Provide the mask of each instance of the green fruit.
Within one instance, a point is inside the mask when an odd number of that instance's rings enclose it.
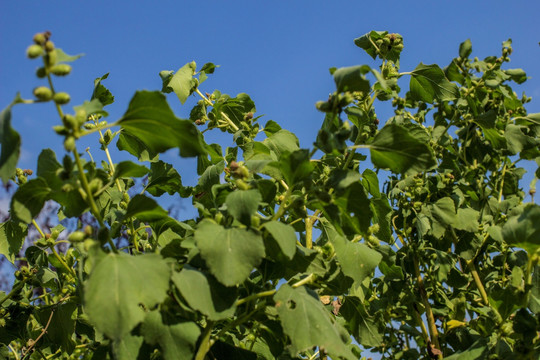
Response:
[[[68,236],[68,241],[73,242],[71,243],[76,243],[84,241],[85,237],[86,239],[86,234],[82,231],[75,231]]]
[[[42,101],[50,101],[53,96],[51,89],[45,86],[40,86],[42,87],[36,87],[33,91],[34,96],[38,99]]]
[[[56,104],[63,105],[69,103],[70,99],[70,95],[68,93],[64,92],[60,92],[55,94],[54,93],[53,100],[54,100]]]
[[[41,67],[36,70],[36,76],[39,78],[45,78],[47,76],[47,72],[45,68],[43,67]]]
[[[259,216],[254,215],[252,216],[251,217],[251,227],[256,228],[258,228],[260,225],[260,220],[261,220]]]
[[[98,178],[94,178],[89,184],[89,187],[91,194],[95,194],[98,190],[100,190],[103,185],[103,184],[102,180]]]
[[[58,51],[54,50],[47,53],[44,58],[47,66],[50,67],[56,64],[57,60],[57,52]]]
[[[62,135],[67,135],[69,133],[68,129],[64,126],[60,125],[57,125],[53,126],[53,129],[57,134]]]
[[[47,41],[44,46],[46,51],[48,52],[52,52],[55,49],[54,44],[52,41]]]
[[[56,240],[60,234],[60,231],[58,230],[53,230],[50,235],[53,240]]]
[[[75,148],[75,139],[73,136],[69,136],[65,139],[64,143],[64,147],[66,151],[70,152],[74,150]]]
[[[35,44],[28,46],[26,53],[29,58],[34,59],[42,55],[43,53],[43,48],[40,46]]]
[[[76,111],[75,118],[78,124],[82,125],[83,124],[87,121],[87,114],[85,110],[84,109],[80,109]]]
[[[58,64],[51,67],[50,70],[51,73],[57,76],[65,76],[69,74],[71,72],[72,68],[70,65],[66,64]]]
[[[64,125],[67,129],[73,129],[77,127],[77,122],[74,116],[69,114],[67,114],[63,116],[62,121]]]
[[[33,41],[37,44],[44,44],[47,40],[47,38],[44,33],[36,33],[33,38]]]

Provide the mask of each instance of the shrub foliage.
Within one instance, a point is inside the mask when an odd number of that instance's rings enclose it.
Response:
[[[372,352],[394,359],[537,359],[540,352],[540,273],[538,267],[540,239],[540,206],[525,202],[520,183],[526,161],[539,160],[540,114],[528,114],[523,105],[531,99],[517,96],[511,86],[527,80],[524,70],[505,68],[512,51],[510,40],[503,42],[501,55],[471,59],[472,46],[468,39],[459,46],[459,55],[446,66],[420,64],[412,71],[400,72],[399,62],[404,40],[399,34],[373,31],[355,40],[355,44],[381,63],[377,70],[366,65],[329,69],[337,87],[327,100],[315,104],[325,118],[312,148],[302,149],[296,136],[271,120],[263,125],[249,94],[229,96],[218,91],[203,93],[216,65],[188,63],[175,71],[160,71],[161,91],[136,91],[121,119],[108,122],[106,109],[115,99],[103,83],[108,75],[96,79],[90,99],[68,111],[69,94],[54,87],[54,77],[69,75],[74,59],[52,43],[48,32],[36,34],[26,54],[43,62],[36,75],[45,84],[34,89],[34,100],[18,96],[0,115],[0,177],[4,183],[14,181],[18,186],[11,200],[9,218],[0,225],[0,252],[18,267],[11,292],[0,294],[0,350],[3,357],[13,359],[339,359],[357,359]],[[60,119],[54,130],[65,146],[65,155],[43,149],[35,170],[17,168],[21,139],[10,123],[14,105],[49,101]],[[182,184],[181,171],[160,159],[159,154],[175,148],[181,157],[196,157],[198,181],[194,187]],[[191,199],[198,216],[180,222],[160,206],[159,197],[165,193]],[[96,136],[108,160],[99,164],[77,147],[78,138]],[[200,97],[187,119],[179,119],[168,105],[166,93],[174,93],[182,104],[191,96]],[[37,217],[50,200],[58,205],[56,226],[44,226]],[[231,136],[226,148],[205,142],[205,132],[220,131]],[[133,161],[113,162],[110,151],[113,146],[134,156]],[[382,122],[375,113],[375,106],[391,106],[395,114]]]

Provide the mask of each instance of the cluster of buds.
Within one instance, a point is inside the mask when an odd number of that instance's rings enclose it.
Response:
[[[71,66],[67,64],[57,63],[58,57],[58,52],[54,44],[50,39],[51,35],[50,31],[35,34],[33,38],[34,43],[27,48],[26,54],[30,59],[43,58],[44,66],[39,68],[35,74],[40,78],[44,78],[52,74],[56,76],[67,76],[71,71]],[[56,104],[61,105],[67,104],[70,100],[69,94],[62,92],[54,93],[48,86],[41,86],[35,88],[33,92],[37,100],[42,101],[48,101],[53,100]]]
[[[404,45],[403,44],[403,39],[401,35],[392,33],[393,34],[388,34],[383,38],[376,41],[377,46],[379,51],[379,56],[382,58],[386,58],[386,55],[392,51],[399,53],[403,50]]]
[[[30,169],[24,169],[17,168],[15,174],[17,183],[20,185],[21,185],[27,182],[27,176],[29,176],[33,174],[33,171]]]

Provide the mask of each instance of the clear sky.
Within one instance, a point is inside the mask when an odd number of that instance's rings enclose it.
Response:
[[[529,112],[540,112],[540,28],[538,21],[540,1],[335,1],[147,1],[0,1],[0,108],[6,106],[19,90],[25,98],[30,98],[33,87],[44,84],[33,75],[38,63],[25,58],[25,50],[36,32],[51,30],[54,43],[70,54],[85,53],[84,57],[73,63],[74,70],[70,76],[56,80],[56,87],[71,94],[71,105],[80,104],[91,95],[94,79],[106,73],[111,74],[104,84],[115,94],[116,102],[108,107],[111,122],[118,119],[126,109],[130,98],[137,89],[161,89],[161,81],[157,73],[162,70],[176,70],[187,62],[194,60],[199,64],[213,62],[222,66],[201,89],[210,93],[215,89],[233,95],[245,91],[254,99],[259,114],[266,114],[262,122],[271,119],[297,134],[303,147],[311,147],[324,116],[313,107],[316,101],[325,99],[335,86],[327,68],[363,64],[376,65],[367,54],[353,44],[353,39],[371,30],[386,30],[403,34],[405,44],[401,65],[402,71],[412,70],[419,63],[446,65],[457,55],[459,44],[469,37],[473,45],[473,56],[482,57],[499,54],[502,41],[512,38],[514,49],[509,67],[523,68],[532,79],[518,88],[534,98],[528,106]],[[37,156],[42,148],[51,147],[59,154],[63,153],[61,142],[50,128],[59,121],[51,103],[28,106],[19,106],[14,109],[12,124],[22,135],[23,149],[20,166],[35,169]],[[191,106],[181,106],[172,93],[169,102],[179,117],[188,117]],[[86,143],[97,156],[99,146],[95,138]],[[390,113],[379,110],[382,125]],[[172,152],[163,158],[172,162],[178,152]],[[115,161],[124,160],[123,155],[116,155]]]

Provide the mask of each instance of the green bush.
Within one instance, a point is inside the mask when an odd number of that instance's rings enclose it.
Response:
[[[540,352],[540,276],[538,268],[540,239],[540,206],[526,203],[519,182],[526,170],[518,165],[531,159],[540,162],[540,114],[527,114],[524,106],[531,98],[519,98],[510,86],[527,80],[524,70],[504,68],[512,51],[511,41],[504,41],[501,55],[472,60],[470,40],[460,44],[459,55],[445,67],[421,64],[411,71],[400,72],[399,61],[404,42],[401,35],[372,31],[354,42],[382,65],[376,70],[366,65],[331,69],[337,90],[315,106],[325,115],[313,149],[300,149],[297,137],[271,120],[263,125],[248,94],[203,93],[204,81],[216,70],[216,65],[188,63],[176,71],[161,71],[162,91],[137,91],[121,119],[109,123],[105,109],[115,100],[103,83],[107,76],[96,79],[91,98],[68,113],[69,94],[53,87],[54,76],[67,76],[75,59],[50,42],[50,33],[37,34],[27,56],[43,61],[34,100],[17,97],[0,115],[0,176],[4,184],[12,180],[19,186],[11,199],[10,218],[0,225],[0,252],[18,266],[12,291],[1,294],[0,344],[3,357],[13,359],[326,359],[357,359],[371,351],[392,359],[537,359]],[[58,113],[58,125],[54,127],[68,154],[61,159],[49,148],[40,152],[36,171],[18,169],[21,137],[10,126],[13,105],[48,101]],[[166,193],[191,199],[199,215],[183,223],[171,217],[155,199]],[[159,159],[159,154],[174,148],[181,157],[197,157],[197,185],[183,186],[179,170]],[[98,164],[80,152],[76,142],[86,136],[96,136],[109,162]],[[163,94],[174,92],[182,104],[192,95],[201,97],[187,119],[177,119]],[[58,204],[57,225],[49,229],[35,220],[48,200]],[[206,143],[204,133],[217,129],[233,137],[229,147]],[[135,161],[112,162],[111,144],[135,156]],[[393,107],[395,116],[383,121],[377,117],[374,106],[384,102]],[[19,254],[32,225],[40,237]],[[66,230],[63,219],[84,217],[91,219]],[[369,149],[371,166],[357,149]]]

